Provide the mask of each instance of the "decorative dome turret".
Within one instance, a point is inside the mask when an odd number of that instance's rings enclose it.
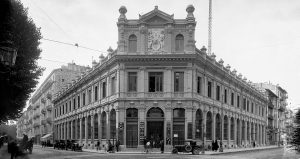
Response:
[[[216,56],[213,52],[211,55],[211,57],[214,61],[216,57]]]
[[[230,70],[231,66],[228,64],[227,63],[226,69],[229,70]]]
[[[206,54],[207,49],[204,45],[200,50],[202,52]]]
[[[195,19],[193,13],[195,9],[193,5],[188,5],[186,9],[186,10],[188,14],[186,18],[188,21],[194,21]]]
[[[121,6],[119,9],[119,11],[120,15],[118,20],[120,21],[118,22],[125,22],[126,18],[127,19],[125,14],[127,13],[127,10],[125,6]]]
[[[241,73],[239,73],[238,76],[238,78],[242,79],[242,77],[243,77]]]
[[[237,71],[236,69],[233,69],[232,73],[235,75],[236,75]]]
[[[221,59],[217,62],[222,65],[224,64],[224,63],[223,59]]]

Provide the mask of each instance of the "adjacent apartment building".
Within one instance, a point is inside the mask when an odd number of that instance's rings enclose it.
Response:
[[[69,63],[67,66],[63,66],[59,68],[52,71],[41,85],[35,92],[29,101],[29,106],[17,123],[17,127],[18,137],[22,137],[24,133],[30,137],[34,137],[35,143],[39,144],[41,140],[48,140],[53,143],[53,103],[52,105],[53,96],[74,79],[79,76],[80,76],[82,72],[86,71],[87,67],[77,65],[73,63]]]
[[[255,84],[257,88],[262,90],[267,94],[268,98],[268,106],[267,113],[268,119],[267,136],[267,143],[271,145],[273,145],[278,144],[283,142],[283,137],[287,130],[286,129],[286,121],[287,105],[287,97],[288,99],[287,91],[280,86],[279,85],[275,85],[269,82],[265,82],[263,83],[259,83]]]
[[[159,10],[157,6],[151,11],[138,17],[138,19],[127,19],[126,15],[127,9],[123,5],[119,10],[120,15],[117,22],[118,32],[118,46],[116,50],[110,48],[106,57],[100,55],[100,61],[94,64],[92,69],[88,70],[55,96],[54,102],[54,132],[55,140],[75,140],[86,148],[93,149],[98,140],[103,145],[109,140],[114,142],[119,139],[123,150],[143,147],[145,138],[158,143],[163,139],[165,147],[171,149],[173,144],[182,144],[188,140],[195,140],[200,144],[204,144],[207,149],[213,140],[222,141],[224,148],[250,147],[254,141],[258,147],[266,144],[267,113],[268,101],[266,95],[254,87],[252,83],[228,65],[224,67],[224,62],[221,58],[218,62],[214,54],[208,55],[205,48],[198,49],[195,44],[196,21],[193,13],[195,8],[190,4],[186,9],[187,15],[185,19],[174,19],[174,16]],[[153,147],[159,147],[159,144],[154,144]]]

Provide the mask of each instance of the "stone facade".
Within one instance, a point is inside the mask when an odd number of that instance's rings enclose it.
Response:
[[[231,70],[230,65],[224,66],[222,60],[216,61],[216,55],[207,55],[205,47],[200,50],[196,48],[194,35],[196,23],[193,13],[194,7],[190,5],[186,8],[187,14],[186,19],[174,19],[174,15],[170,15],[159,10],[157,6],[150,12],[139,16],[139,19],[130,20],[126,18],[127,9],[123,6],[119,9],[120,15],[117,23],[118,29],[118,48],[114,50],[110,48],[106,57],[101,54],[99,63],[94,63],[93,68],[78,78],[67,88],[62,90],[53,101],[54,105],[54,128],[55,140],[75,140],[86,148],[94,148],[97,142],[104,144],[109,140],[114,143],[118,138],[124,150],[131,148],[142,148],[144,144],[144,139],[153,140],[153,147],[158,147],[157,143],[163,139],[165,148],[171,148],[173,144],[182,144],[187,140],[195,140],[200,144],[204,143],[207,149],[213,140],[221,141],[226,148],[249,147],[255,141],[258,146],[266,144],[267,108],[267,97],[250,82],[235,70]]]
[[[258,89],[262,90],[267,94],[268,98],[268,113],[267,111],[268,117],[268,123],[267,132],[268,138],[267,143],[273,145],[283,141],[283,136],[286,132],[286,128],[285,123],[286,117],[285,115],[287,111],[287,100],[288,96],[287,95],[287,91],[278,85],[275,85],[271,83],[266,82],[264,83],[259,83],[255,84]]]
[[[66,66],[53,70],[50,74],[42,84],[35,92],[29,101],[29,105],[28,109],[24,112],[23,116],[18,120],[18,125],[22,125],[25,121],[25,125],[19,127],[18,131],[20,135],[26,134],[30,137],[35,137],[35,143],[40,143],[42,137],[46,135],[50,138],[53,136],[53,103],[52,105],[53,96],[74,79],[87,69],[87,67],[77,65],[73,63],[71,63]],[[53,143],[53,137],[49,140]]]

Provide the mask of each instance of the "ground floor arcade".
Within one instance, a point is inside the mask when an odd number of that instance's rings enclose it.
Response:
[[[170,146],[180,144],[187,140],[195,140],[200,144],[204,142],[207,149],[213,140],[222,141],[224,148],[248,147],[252,146],[253,142],[258,146],[266,144],[266,123],[258,118],[254,118],[251,114],[242,114],[231,112],[208,106],[209,110],[205,107],[194,108],[180,107],[163,107],[156,105],[144,108],[138,107],[108,107],[101,109],[96,109],[72,115],[55,121],[54,125],[54,136],[55,140],[76,140],[86,148],[94,148],[96,144],[99,140],[101,144],[105,144],[109,140],[113,143],[119,138],[122,148],[132,148],[143,147],[145,139],[153,141],[153,146],[158,147],[159,141],[163,140],[165,146]]]

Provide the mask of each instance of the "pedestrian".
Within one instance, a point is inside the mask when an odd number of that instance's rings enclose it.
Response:
[[[8,153],[12,154],[11,155],[11,159],[13,159],[17,157],[17,155],[18,149],[17,144],[15,140],[11,141],[8,145]]]
[[[163,138],[160,142],[161,153],[164,153],[164,143]]]
[[[255,141],[253,141],[253,146],[255,149]]]
[[[119,150],[120,142],[119,138],[116,142],[116,149],[118,153]]]
[[[218,142],[219,141],[215,140],[215,146],[216,144],[215,150],[218,151],[219,147]]]
[[[215,143],[216,142],[212,141],[212,145],[211,146],[213,152],[215,149]]]
[[[96,146],[97,151],[100,150],[100,142],[98,140]]]

